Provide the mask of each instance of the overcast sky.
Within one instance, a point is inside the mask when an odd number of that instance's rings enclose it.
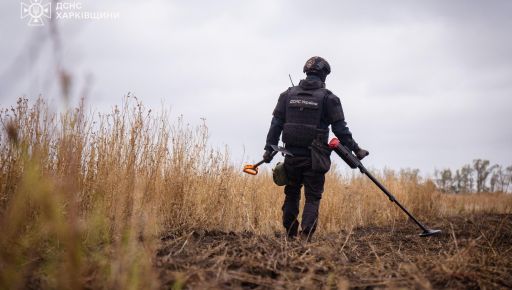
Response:
[[[234,1],[101,1],[81,0],[82,11],[105,11],[119,13],[119,20],[62,20],[57,24],[62,37],[63,64],[73,75],[76,98],[88,74],[94,80],[87,102],[99,111],[107,111],[130,91],[150,107],[158,110],[162,102],[171,107],[173,117],[183,114],[186,121],[195,124],[205,117],[211,133],[211,142],[216,146],[228,145],[235,160],[240,161],[244,148],[250,162],[260,159],[273,109],[280,93],[289,87],[288,73],[298,84],[304,63],[311,56],[320,55],[331,63],[332,72],[327,79],[327,87],[340,97],[348,124],[356,140],[372,154],[364,162],[374,168],[419,168],[425,174],[433,173],[435,168],[457,168],[477,158],[484,158],[507,166],[512,164],[512,0],[477,1]],[[26,18],[20,20],[20,1],[10,0],[0,2],[0,107],[11,106],[21,94],[33,97],[41,94],[59,101],[53,66],[51,44],[47,37],[50,26],[28,27]]]

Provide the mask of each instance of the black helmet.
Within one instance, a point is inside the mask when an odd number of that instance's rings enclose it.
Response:
[[[303,70],[304,73],[309,74],[316,74],[324,77],[328,75],[331,71],[329,63],[324,59],[323,58],[318,56],[314,56],[309,59],[305,64]]]

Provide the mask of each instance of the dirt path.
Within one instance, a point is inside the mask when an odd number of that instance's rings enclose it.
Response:
[[[162,245],[158,252],[156,264],[160,271],[160,278],[163,289],[175,288],[208,289],[226,288],[263,289],[364,289],[387,288],[445,289],[512,288],[512,215],[489,214],[461,217],[453,217],[430,222],[431,227],[443,229],[443,234],[437,237],[421,238],[417,236],[419,230],[409,223],[394,227],[368,227],[342,233],[317,235],[312,243],[297,241],[288,242],[282,237],[257,236],[250,233],[229,233],[213,231],[192,231],[181,234],[171,233],[162,239]]]

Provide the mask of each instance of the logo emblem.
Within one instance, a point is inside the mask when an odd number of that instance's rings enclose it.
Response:
[[[28,26],[44,26],[44,18],[51,19],[51,3],[44,3],[44,0],[29,0],[29,3],[21,1],[21,19],[29,17]]]
[[[313,66],[316,60],[316,59],[317,58],[313,57],[311,58],[307,61],[306,66],[307,69],[311,69]]]

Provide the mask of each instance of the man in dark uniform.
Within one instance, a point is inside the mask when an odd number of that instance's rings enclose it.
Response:
[[[325,88],[325,80],[330,71],[330,66],[325,59],[316,56],[309,59],[302,70],[307,75],[306,79],[301,80],[298,86],[291,87],[281,94],[276,105],[268,134],[263,158],[268,164],[272,159],[272,145],[277,145],[281,134],[286,148],[293,156],[286,156],[284,166],[289,180],[284,189],[285,199],[283,207],[283,224],[289,237],[294,238],[299,234],[297,217],[298,219],[301,186],[304,185],[306,199],[301,222],[301,236],[309,240],[316,229],[320,202],[324,190],[325,174],[329,169],[319,170],[314,167],[311,152],[311,145],[315,139],[326,145],[328,140],[329,126],[341,143],[354,152],[360,160],[370,153],[359,147],[346,124],[340,100],[337,96]]]

